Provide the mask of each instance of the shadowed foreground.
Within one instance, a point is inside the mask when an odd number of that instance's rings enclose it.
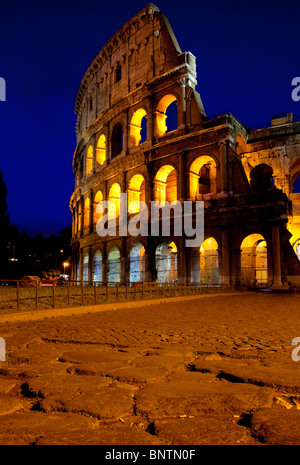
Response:
[[[300,444],[300,362],[292,361],[292,339],[300,335],[299,295],[264,292],[256,294],[207,296],[184,301],[159,303],[137,308],[125,308],[93,313],[51,317],[38,320],[0,323],[0,336],[6,339],[6,362],[0,362],[0,444],[128,444],[132,445],[269,444]]]

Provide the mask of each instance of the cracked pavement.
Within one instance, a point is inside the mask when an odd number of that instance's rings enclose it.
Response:
[[[254,293],[202,296],[187,300],[159,301],[153,305],[127,306],[102,312],[78,313],[72,316],[53,316],[45,310],[45,318],[23,321],[0,320],[0,336],[6,339],[6,362],[0,362],[0,444],[53,444],[160,445],[242,444],[247,445],[280,444],[300,444],[300,364],[292,360],[292,339],[300,335],[299,295],[283,293],[262,293]]]

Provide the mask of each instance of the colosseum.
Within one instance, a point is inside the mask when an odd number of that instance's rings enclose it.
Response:
[[[207,118],[200,95],[197,91],[196,58],[191,52],[182,52],[166,16],[154,4],[148,4],[113,35],[100,51],[87,70],[81,82],[75,104],[77,145],[73,158],[75,186],[70,202],[72,217],[72,279],[88,282],[182,282],[255,286],[277,287],[300,286],[300,122],[294,122],[292,113],[271,117],[269,127],[251,130],[230,113],[220,115],[212,120]],[[117,235],[100,236],[97,232],[97,223],[102,218],[97,207],[104,200],[111,200],[118,219],[120,208],[120,198],[125,192],[128,200],[128,221],[139,213],[141,204],[148,206],[148,219],[151,223],[151,202],[159,202],[162,209],[173,201],[182,204],[187,201],[204,204],[204,237],[201,246],[187,247],[185,234],[175,236],[174,221],[174,210],[169,209],[170,231],[168,235],[132,234],[117,231]],[[195,208],[192,215],[195,221]]]

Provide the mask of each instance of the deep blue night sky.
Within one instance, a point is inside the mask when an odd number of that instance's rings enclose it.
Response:
[[[18,225],[21,233],[24,227],[30,235],[45,234],[58,234],[61,229],[71,224],[69,201],[73,188],[72,158],[75,147],[75,125],[74,104],[80,82],[88,66],[108,39],[128,20],[146,5],[148,1],[110,2],[87,0],[17,1],[1,1],[0,22],[0,76],[7,81],[7,102],[0,102],[0,166],[8,192],[7,200],[11,223]],[[300,102],[293,102],[291,95],[293,78],[300,75],[299,1],[271,2],[266,0],[215,2],[163,0],[154,2],[169,19],[182,51],[190,51],[197,57],[198,87],[207,115],[213,117],[229,110],[246,125],[252,128],[270,125],[271,116],[280,113],[293,112],[295,119],[300,119]]]

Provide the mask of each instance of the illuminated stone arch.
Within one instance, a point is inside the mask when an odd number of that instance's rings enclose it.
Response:
[[[167,120],[168,116],[171,117],[171,115],[168,115],[168,110],[173,102],[176,102],[176,129],[177,127],[177,105],[178,97],[173,94],[165,94],[159,101],[156,108],[156,133],[157,137],[161,137],[162,136],[168,132]],[[175,103],[174,106],[174,111],[175,109]]]
[[[296,255],[297,255],[298,260],[300,261],[300,237],[294,241],[292,245]]]
[[[102,282],[103,276],[103,270],[102,253],[100,250],[96,250],[93,256],[93,281],[96,282]]]
[[[107,262],[108,268],[108,282],[115,283],[120,282],[121,280],[121,254],[119,248],[115,246],[113,246],[110,250],[108,254]]]
[[[96,158],[97,168],[104,164],[106,160],[106,138],[105,134],[101,134],[98,139],[97,145],[96,148]]]
[[[77,222],[77,233],[80,233],[81,232],[82,222],[82,214],[81,201],[79,201],[78,204]]]
[[[241,284],[251,286],[258,284],[261,285],[267,285],[268,281],[267,247],[266,239],[260,234],[255,233],[249,235],[244,238],[240,246],[241,252]]]
[[[135,242],[132,247],[129,254],[129,282],[140,282],[145,281],[145,248],[141,242]]]
[[[129,147],[132,148],[137,146],[145,141],[142,137],[142,126],[143,124],[146,120],[146,111],[144,108],[140,108],[134,112],[131,119],[129,127]]]
[[[140,212],[140,207],[139,202],[145,202],[145,177],[139,173],[132,176],[129,182],[127,191],[128,201],[128,212],[131,214]]]
[[[120,208],[120,204],[121,186],[117,183],[113,183],[109,190],[108,197],[108,201],[110,202],[108,210],[108,217],[111,218],[118,218],[119,216]]]
[[[300,158],[299,158],[295,160],[291,166],[290,171],[290,193],[300,193]]]
[[[84,229],[87,229],[90,225],[90,200],[88,196],[85,200],[84,205]]]
[[[176,244],[172,241],[163,241],[156,247],[155,254],[155,262],[157,274],[156,281],[159,282],[173,282],[177,281],[178,277],[178,249]]]
[[[103,201],[103,194],[101,190],[98,190],[96,194],[95,195],[94,199],[93,218],[93,222],[95,226],[100,218],[103,216],[103,213],[101,213],[97,212],[97,208],[99,204],[99,203]]]
[[[219,284],[219,249],[217,240],[213,237],[209,237],[203,242],[200,248],[200,282],[207,284]]]
[[[217,167],[216,162],[211,156],[203,155],[198,157],[191,163],[189,171],[189,177],[190,199],[195,200],[201,200],[203,195],[212,194],[216,194],[217,190]]]
[[[92,173],[93,169],[93,149],[92,145],[89,145],[86,156],[86,175],[87,177]]]
[[[177,201],[177,172],[173,165],[163,165],[157,172],[154,181],[154,200],[163,204],[167,201],[169,203]]]

